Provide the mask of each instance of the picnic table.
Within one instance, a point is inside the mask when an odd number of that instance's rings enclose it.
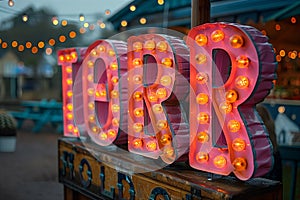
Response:
[[[57,125],[57,129],[58,133],[63,131],[63,122],[62,103],[54,100],[46,100],[44,99],[40,101],[24,101],[20,102],[21,110],[17,111],[10,111],[10,113],[17,121],[19,130],[22,126],[24,121],[26,120],[30,120],[34,121],[34,126],[32,130],[34,132],[39,132],[46,124],[50,123],[53,125]]]

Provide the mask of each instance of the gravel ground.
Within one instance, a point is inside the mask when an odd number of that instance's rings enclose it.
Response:
[[[58,151],[57,146],[57,139],[63,135],[56,133],[52,127],[45,127],[41,133],[33,133],[30,131],[31,125],[27,123],[21,128],[23,129],[18,131],[16,151],[12,153],[6,153],[0,152],[0,199],[7,200],[63,200],[63,185],[58,182],[58,160],[57,155]]]

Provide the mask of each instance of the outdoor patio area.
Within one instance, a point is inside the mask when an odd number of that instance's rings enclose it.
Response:
[[[1,199],[14,200],[59,200],[63,199],[63,185],[58,182],[57,140],[62,135],[55,132],[55,130],[50,126],[45,128],[39,133],[31,133],[32,124],[29,120],[18,132],[17,139],[17,144],[16,151],[12,153],[0,153],[0,168],[1,174],[0,189]]]

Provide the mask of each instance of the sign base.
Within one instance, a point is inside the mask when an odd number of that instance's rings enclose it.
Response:
[[[125,150],[111,146],[107,147],[102,147],[86,141],[84,142],[77,138],[59,138],[58,143],[59,180],[64,186],[64,196],[65,200],[72,199],[126,199],[135,200],[142,199],[157,200],[155,199],[176,200],[221,199],[253,199],[257,200],[274,199],[282,199],[282,185],[280,182],[261,178],[254,178],[244,182],[232,176],[221,176],[191,169],[186,163],[178,163],[159,169],[155,169],[156,164],[154,160],[149,159],[142,156],[131,154],[124,154]]]

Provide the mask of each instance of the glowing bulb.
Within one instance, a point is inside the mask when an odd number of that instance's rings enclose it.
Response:
[[[95,93],[95,89],[93,88],[88,88],[87,92],[89,96],[93,96]]]
[[[108,55],[112,57],[115,56],[115,51],[111,49],[108,50]]]
[[[8,3],[9,6],[12,7],[14,6],[14,1],[13,0],[9,0]]]
[[[94,78],[93,74],[88,74],[87,79],[89,82],[93,82],[94,80]]]
[[[174,154],[174,148],[170,146],[166,146],[165,148],[164,146],[163,153],[168,157],[172,157]]]
[[[148,94],[148,96],[147,96],[149,101],[152,102],[156,102],[158,99],[155,93],[154,92],[150,92],[152,93]]]
[[[134,42],[133,45],[133,51],[137,52],[142,51],[143,47],[143,44],[140,42]]]
[[[118,82],[118,80],[119,80],[117,76],[113,76],[111,79],[112,82],[115,86]]]
[[[48,43],[49,43],[50,46],[54,46],[55,44],[55,40],[53,39],[49,39]],[[31,46],[27,48],[29,48],[32,46],[30,45]]]
[[[167,128],[168,126],[168,124],[166,120],[158,120],[157,124],[156,125],[159,130],[162,130]]]
[[[93,57],[97,57],[98,55],[98,53],[96,49],[93,49],[90,53]]]
[[[248,87],[249,85],[249,79],[245,76],[238,76],[235,80],[235,84],[237,88],[242,89],[244,89]]]
[[[76,52],[71,52],[71,54],[70,54],[73,59],[76,59],[78,56]]]
[[[12,43],[12,47],[14,47],[14,48],[18,46],[18,42],[17,41],[13,41]]]
[[[250,62],[247,56],[241,55],[242,56],[238,56],[236,60],[237,62],[237,66],[240,68],[247,68],[249,66],[249,62]]]
[[[282,114],[285,112],[285,107],[283,106],[279,106],[278,108],[278,112]]]
[[[136,91],[133,95],[134,100],[138,101],[142,100],[143,97],[142,92],[138,91]]]
[[[112,90],[111,93],[111,98],[118,98],[119,96],[119,92],[116,90]]]
[[[94,110],[95,106],[94,102],[90,102],[88,103],[88,107],[90,110]]]
[[[112,121],[112,125],[115,126],[119,126],[119,120],[117,118],[113,118]]]
[[[233,140],[232,144],[232,148],[236,151],[241,151],[245,150],[246,146],[246,144],[244,140],[240,138],[237,138]]]
[[[113,104],[111,110],[112,108],[112,112],[119,112],[120,108],[121,107],[117,104]]]
[[[208,114],[204,112],[200,112],[197,117],[198,122],[201,124],[205,124],[209,123],[209,115]]]
[[[62,44],[63,43],[66,41],[66,36],[62,35],[59,36],[59,40]]]
[[[208,95],[204,93],[199,93],[196,98],[197,103],[203,105],[207,103],[208,103],[209,99]]]
[[[140,75],[134,75],[133,78],[133,82],[136,84],[141,84],[142,82],[142,76]]]
[[[132,63],[134,67],[139,67],[143,65],[143,61],[139,58],[134,58],[136,59],[133,59]]]
[[[103,140],[107,140],[108,136],[107,133],[103,132],[102,131],[99,135],[99,139]]]
[[[198,152],[196,155],[196,160],[200,163],[207,162],[209,158],[209,157],[208,153],[204,152]]]
[[[63,26],[67,26],[68,23],[67,20],[62,20],[61,25]]]
[[[163,109],[161,105],[159,104],[155,104],[152,106],[152,110],[156,113],[162,113],[163,111]]]
[[[53,17],[52,20],[52,24],[55,26],[59,24],[59,22],[57,18],[55,17]]]
[[[112,62],[110,65],[110,69],[113,70],[117,70],[118,68],[118,64],[116,62]]]
[[[141,19],[140,17],[140,23],[142,24],[146,24],[147,21],[146,18],[142,17]]]
[[[157,44],[156,49],[161,52],[164,52],[168,50],[168,46],[167,42],[163,41],[159,41]]]
[[[66,106],[68,110],[69,111],[73,111],[73,104],[72,103],[68,103]]]
[[[82,13],[79,17],[79,19],[81,22],[85,20],[84,14],[83,16]]]
[[[217,42],[222,41],[224,38],[225,37],[224,32],[220,30],[215,30],[217,31],[212,32],[211,37],[212,41]]]
[[[233,48],[239,48],[243,46],[244,42],[242,36],[238,35],[234,35],[229,39],[230,41],[230,43]]]
[[[208,75],[206,73],[200,72],[196,75],[196,79],[199,84],[203,84],[207,83],[208,79]]]
[[[67,97],[71,98],[73,96],[73,92],[70,90],[71,91],[67,91]]]
[[[8,46],[7,42],[2,42],[2,45],[1,45],[3,49],[7,48]]]
[[[111,138],[115,138],[117,136],[117,132],[113,129],[109,129],[107,133],[108,137]]]
[[[145,114],[144,113],[142,108],[136,108],[135,110],[134,108],[134,113],[135,117],[141,117]]]
[[[227,162],[225,157],[221,155],[220,156],[216,156],[213,160],[214,165],[218,168],[222,168],[225,167],[225,166]]]
[[[74,127],[73,132],[75,135],[78,135],[79,131],[78,127]]]
[[[166,134],[162,135],[162,136],[160,140],[160,143],[165,146],[166,145],[172,144],[171,143],[172,139],[171,135],[167,134]]]
[[[230,132],[238,132],[240,130],[241,126],[240,122],[236,120],[231,120],[229,121],[227,126]]]
[[[136,10],[136,6],[135,5],[131,5],[130,7],[130,11],[134,12]]]
[[[164,0],[157,0],[157,2],[159,5],[163,5],[164,4]]]
[[[161,77],[160,81],[161,85],[166,86],[167,86],[171,85],[172,81],[172,80],[171,76],[167,75],[165,75]]]
[[[74,38],[76,37],[76,32],[74,31],[70,31],[69,33],[69,37],[73,39]]]
[[[171,67],[173,63],[172,59],[167,57],[165,59],[164,57],[161,61],[161,64],[167,67]]]
[[[223,113],[227,114],[231,112],[232,110],[232,104],[228,102],[224,102],[220,104],[220,109]]]
[[[101,45],[100,45],[98,46],[97,47],[97,51],[102,52],[100,53],[104,53],[106,50],[105,46]]]
[[[67,113],[67,118],[68,120],[72,120],[73,118],[73,114],[71,113]]]
[[[165,98],[167,96],[167,92],[165,88],[159,88],[158,90],[157,88],[156,95],[158,98]]]
[[[240,158],[236,158],[233,162],[232,164],[236,171],[244,171],[247,167],[247,162],[245,158],[244,158],[238,157]]]
[[[44,48],[45,44],[43,41],[39,41],[41,42],[38,42],[38,47],[40,48]],[[69,61],[72,59],[68,60]]]
[[[195,39],[196,43],[200,46],[203,46],[207,44],[207,36],[203,34],[199,34],[197,35],[196,35]]]
[[[73,131],[74,127],[73,124],[68,124],[67,127],[68,131]]]
[[[157,143],[154,141],[149,141],[146,143],[146,147],[148,151],[155,151],[157,148]]]
[[[201,54],[197,54],[195,58],[197,63],[199,64],[203,64],[207,62],[207,58],[206,55],[199,53]]]
[[[106,91],[104,90],[99,90],[101,91],[96,91],[95,94],[96,97],[106,97]]]
[[[134,148],[137,148],[135,149],[140,148],[143,146],[143,142],[142,139],[137,138],[135,139],[134,139],[132,143]]]
[[[28,48],[28,49],[32,47],[32,43],[30,42],[26,42],[26,46],[25,44],[26,48]]]
[[[93,126],[91,129],[91,130],[94,134],[98,134],[100,132],[100,128],[97,126]]]
[[[143,131],[143,124],[141,123],[135,123],[134,122],[133,127],[134,132],[138,133]]]
[[[71,72],[72,74],[72,70],[73,71],[71,66],[67,66],[66,69],[66,73],[70,74]]]
[[[110,15],[111,13],[112,12],[108,9],[105,10],[105,15]]]
[[[65,58],[67,61],[71,61],[71,57],[68,53],[67,55],[66,53]]]
[[[144,44],[144,48],[148,50],[154,50],[156,46],[156,45],[155,41],[151,40],[147,40]]]
[[[95,115],[89,115],[88,118],[89,122],[94,123],[96,118]]]
[[[238,98],[238,93],[234,90],[228,90],[225,95],[226,101],[230,103],[234,103]]]
[[[94,66],[94,62],[90,60],[87,62],[87,66],[90,68],[93,68]]]
[[[197,138],[200,143],[204,143],[208,141],[209,140],[209,136],[207,132],[206,131],[202,131],[197,134]]]

